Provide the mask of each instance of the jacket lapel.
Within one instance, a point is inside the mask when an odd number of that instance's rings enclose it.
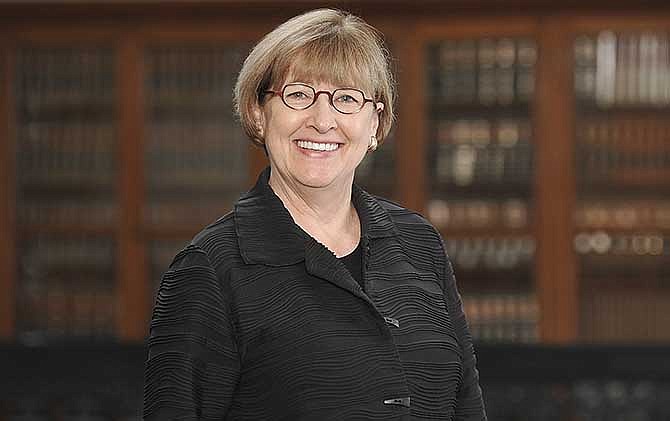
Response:
[[[305,253],[305,264],[307,273],[332,283],[369,302],[369,298],[363,292],[360,286],[343,264],[339,261],[334,254],[323,245],[313,239],[306,244]]]
[[[242,196],[234,206],[234,217],[241,256],[247,264],[262,264],[270,266],[286,266],[296,264],[304,260],[307,273],[332,283],[373,304],[345,267],[330,250],[310,236],[296,224],[281,201],[274,193],[268,183],[270,172],[269,166],[260,175],[254,188]],[[352,192],[352,199],[361,220],[361,240],[367,244],[368,238],[372,239],[397,235],[397,229],[388,214],[371,195],[354,185]],[[365,272],[365,261],[362,268]]]

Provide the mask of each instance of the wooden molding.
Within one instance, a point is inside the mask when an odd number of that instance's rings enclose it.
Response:
[[[147,334],[150,311],[147,256],[146,244],[141,227],[142,208],[145,201],[144,186],[144,145],[143,128],[144,116],[143,57],[139,39],[129,35],[120,40],[117,52],[117,72],[119,153],[118,154],[119,173],[118,190],[120,205],[120,216],[117,239],[119,252],[117,266],[119,271],[117,275],[118,283],[117,294],[118,300],[117,331],[121,341],[143,341]]]
[[[0,42],[0,239],[0,292],[0,341],[9,341],[15,336],[15,309],[17,276],[16,249],[16,182],[15,153],[16,142],[14,126],[14,98],[12,89],[14,73],[14,52],[9,42]],[[4,34],[0,33],[2,39],[7,40]]]
[[[572,62],[572,37],[565,29],[565,22],[559,18],[547,20],[541,24],[538,40],[539,51],[535,100],[534,135],[536,152],[535,159],[536,176],[534,193],[536,217],[535,235],[537,243],[536,262],[536,286],[541,313],[540,317],[541,339],[543,343],[570,343],[578,340],[578,282],[576,272],[576,260],[573,250],[573,213],[575,197],[574,152],[574,104]]]

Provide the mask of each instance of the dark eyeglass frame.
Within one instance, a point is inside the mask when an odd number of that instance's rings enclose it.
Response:
[[[366,103],[370,102],[376,105],[377,101],[365,97],[365,93],[360,89],[349,87],[335,89],[333,92],[322,90],[323,91],[318,91],[312,86],[302,83],[295,82],[297,83],[289,83],[284,86],[281,91],[267,90],[264,91],[265,94],[272,94],[280,97],[282,101],[288,108],[299,111],[310,108],[317,100],[320,94],[325,94],[328,96],[330,105],[337,111],[342,114],[349,115],[358,113],[362,110]],[[342,90],[353,90],[362,94],[363,101],[359,109],[353,112],[346,112],[342,111],[335,106],[333,99],[335,93]],[[311,103],[305,107],[299,108],[295,108],[287,103],[284,98],[284,91],[291,86],[303,86],[311,89],[314,93],[313,99]]]

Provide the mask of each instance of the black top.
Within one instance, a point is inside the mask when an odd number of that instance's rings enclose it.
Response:
[[[339,259],[345,266],[351,275],[359,284],[363,290],[365,290],[362,277],[362,261],[361,242],[359,241],[357,248],[347,255],[340,258]]]
[[[162,279],[151,320],[145,376],[144,417],[146,421],[190,420],[281,421],[344,420],[390,421],[446,420],[455,421],[479,421],[486,420],[472,344],[451,267],[438,232],[419,215],[389,201],[373,197],[354,185],[351,197],[361,222],[362,273],[367,287],[364,292],[333,253],[298,227],[268,184],[270,170],[264,171],[255,187],[235,204],[234,210],[200,232],[174,259]]]

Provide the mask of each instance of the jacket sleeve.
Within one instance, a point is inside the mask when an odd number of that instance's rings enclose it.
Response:
[[[189,245],[176,256],[162,279],[151,320],[148,343],[148,358],[146,362],[145,375],[143,420],[224,420],[229,409],[240,371],[240,365],[232,322],[229,316],[230,307],[222,290],[222,285],[205,252],[195,245]]]
[[[461,346],[463,358],[463,380],[458,393],[455,420],[460,421],[483,421],[487,420],[483,402],[482,393],[479,383],[479,375],[476,365],[476,359],[471,335],[469,331],[462,304],[461,298],[457,288],[454,272],[442,240],[444,271],[444,292],[447,310],[451,317],[458,340]]]

